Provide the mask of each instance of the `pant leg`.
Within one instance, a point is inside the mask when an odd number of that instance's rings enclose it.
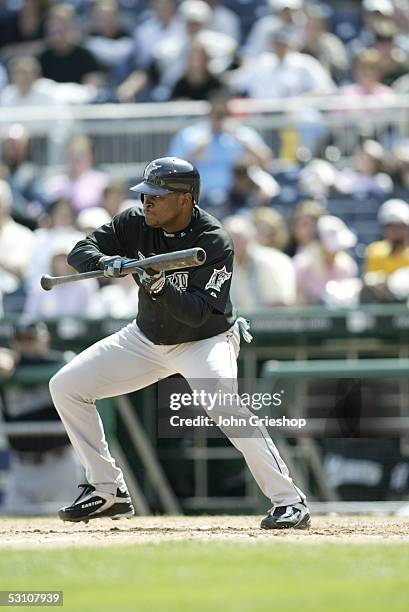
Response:
[[[208,388],[214,392],[220,389],[225,392],[237,393],[237,359],[241,337],[236,325],[231,330],[215,337],[183,346],[174,361],[179,371],[187,380],[192,389],[199,391]],[[244,427],[225,427],[221,428],[233,444],[243,455],[249,468],[260,488],[274,505],[289,505],[305,499],[305,495],[294,485],[286,465],[280,455],[265,426],[246,426]],[[211,410],[204,408],[216,423],[220,417],[243,417],[247,422],[252,413],[239,402],[229,405],[217,405]]]
[[[157,350],[154,344],[147,339],[133,322],[118,332],[98,342],[81,353],[59,371],[50,381],[50,390],[54,403],[73,446],[85,470],[88,482],[104,492],[114,493],[117,487],[124,488],[125,484],[122,472],[116,464],[109,451],[100,417],[95,406],[96,400],[128,393],[145,387],[160,379],[175,373],[166,362],[166,357]]]

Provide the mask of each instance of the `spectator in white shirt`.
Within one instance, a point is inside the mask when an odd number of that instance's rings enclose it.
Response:
[[[50,263],[51,255],[57,244],[64,240],[66,244],[70,243],[72,247],[83,238],[83,234],[77,229],[75,222],[75,214],[69,200],[65,198],[58,198],[48,204],[47,213],[42,220],[42,226],[33,233],[33,245],[32,254],[26,270],[25,278],[27,285],[39,285],[40,278],[46,271],[50,269]]]
[[[10,84],[5,87],[0,93],[0,106],[18,107],[27,106],[48,106],[55,103],[54,95],[55,83],[47,79],[41,78],[41,68],[39,63],[34,57],[28,56],[21,56],[15,58],[10,61],[9,66]]]
[[[334,91],[335,86],[328,73],[314,57],[294,51],[292,47],[292,33],[287,29],[278,30],[274,30],[271,35],[274,52],[266,53],[254,59],[245,62],[241,68],[231,73],[229,78],[231,86],[237,90],[247,93],[250,97],[258,99],[278,99],[310,94],[326,94]]]
[[[212,8],[212,17],[209,25],[209,29],[227,35],[232,38],[238,43],[240,42],[241,32],[240,19],[233,11],[225,6],[218,0],[205,0],[208,5]]]
[[[177,11],[177,5],[175,0],[151,0],[151,11],[149,17],[137,26],[134,33],[135,53],[135,59],[137,64],[142,68],[146,68],[150,63],[154,49],[162,42],[168,38],[176,36],[184,36],[184,25],[183,20]]]
[[[17,223],[11,218],[12,198],[12,193],[10,188],[6,181],[0,180],[0,275],[4,272],[13,275],[19,279],[22,279],[31,256],[33,244],[33,232],[27,228]]]
[[[3,135],[1,150],[1,162],[7,171],[7,180],[12,191],[13,203],[12,213],[14,220],[32,229],[36,229],[38,220],[43,211],[43,204],[41,190],[41,172],[39,166],[31,160],[31,136],[21,124],[11,124]]]
[[[297,49],[302,43],[306,18],[303,12],[304,0],[269,0],[272,13],[256,21],[247,38],[243,51],[244,56],[249,57],[256,57],[261,54],[270,50],[271,32],[280,30],[284,27],[291,28],[292,43]]]
[[[105,67],[109,77],[114,77],[114,71],[121,68],[121,65],[128,60],[133,48],[133,41],[131,36],[124,29],[121,24],[117,0],[98,0],[94,5],[92,18],[93,29],[85,40],[85,47],[91,51],[101,65]]]
[[[44,291],[38,282],[29,287],[24,309],[24,313],[32,318],[44,320],[63,317],[85,317],[98,315],[101,309],[98,303],[99,284],[95,278],[79,282],[59,285],[51,291]],[[51,252],[50,265],[49,269],[45,269],[43,273],[49,273],[54,276],[74,274],[75,270],[68,265],[67,256],[72,248],[72,239],[68,238],[57,242]]]
[[[238,310],[296,304],[296,285],[295,272],[291,258],[277,249],[262,246],[256,242],[256,230],[249,218],[237,215],[225,218],[224,225],[233,240],[235,253],[234,258],[234,268],[231,287],[232,303]]]

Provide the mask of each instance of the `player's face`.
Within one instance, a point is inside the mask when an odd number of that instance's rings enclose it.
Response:
[[[166,229],[171,229],[178,226],[179,221],[184,217],[185,206],[183,204],[183,194],[176,193],[166,194],[167,195],[157,196],[149,195],[145,194],[143,203],[145,220],[146,224],[152,227],[158,227]]]

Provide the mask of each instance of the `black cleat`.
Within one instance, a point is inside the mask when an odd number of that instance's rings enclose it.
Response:
[[[111,494],[98,491],[94,486],[87,484],[80,484],[79,487],[83,489],[81,493],[71,506],[64,507],[58,512],[59,517],[64,521],[89,523],[89,520],[104,517],[110,517],[115,520],[124,517],[129,518],[134,515],[134,510],[131,499],[127,491],[122,491],[118,488],[116,494]]]
[[[311,522],[309,510],[304,501],[291,505],[274,507],[270,510],[265,518],[261,522],[260,527],[263,529],[297,529],[302,530],[309,529]]]

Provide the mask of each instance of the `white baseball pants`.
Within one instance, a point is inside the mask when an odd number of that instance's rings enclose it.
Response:
[[[223,380],[237,379],[237,359],[240,342],[240,336],[237,324],[228,331],[208,339],[175,345],[155,345],[145,337],[134,321],[121,330],[89,347],[61,369],[50,381],[50,390],[54,403],[79,458],[85,469],[88,482],[103,492],[115,493],[117,488],[126,488],[122,472],[115,463],[108,449],[101,420],[95,405],[96,400],[130,393],[174,374],[181,374],[193,388],[198,383],[197,379],[219,380],[223,387]],[[230,441],[243,455],[251,472],[263,493],[276,505],[289,505],[298,502],[306,497],[293,483],[286,466],[265,427],[258,427],[256,437],[230,437]],[[235,405],[230,410],[249,417],[250,411],[245,406]],[[217,417],[217,407],[208,413],[215,421]],[[226,406],[222,415],[226,417]]]

